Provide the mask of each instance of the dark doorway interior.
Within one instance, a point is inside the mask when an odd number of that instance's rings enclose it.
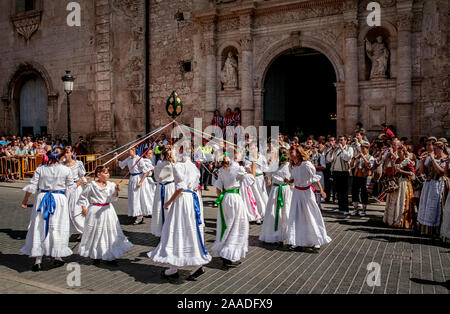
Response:
[[[336,80],[336,75],[333,67],[327,57],[315,50],[307,48],[301,48],[294,51],[290,51],[278,57],[271,65],[266,75],[264,86],[264,124],[268,126],[276,125],[280,126],[280,132],[291,136],[296,135],[304,139],[311,134],[318,136],[336,133],[336,90],[334,84]]]

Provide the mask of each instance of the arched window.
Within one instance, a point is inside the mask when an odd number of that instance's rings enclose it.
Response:
[[[26,12],[28,11],[32,11],[36,9],[36,0],[16,0],[16,13]]]

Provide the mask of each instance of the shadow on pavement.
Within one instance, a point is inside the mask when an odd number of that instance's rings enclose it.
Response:
[[[445,282],[439,282],[428,280],[416,278],[410,278],[411,281],[418,284],[425,285],[430,285],[441,286],[447,289],[448,290],[450,290],[450,280],[448,280]]]
[[[22,240],[26,239],[26,237],[27,231],[23,230],[2,229],[1,230],[0,228],[0,233],[4,233],[8,235],[11,238],[15,240]]]

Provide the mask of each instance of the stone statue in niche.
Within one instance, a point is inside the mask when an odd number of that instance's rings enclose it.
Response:
[[[237,61],[232,52],[229,52],[223,68],[221,72],[221,81],[225,90],[236,89],[237,89],[238,85],[238,65]]]
[[[386,78],[386,73],[388,69],[388,61],[390,53],[388,49],[383,41],[383,36],[378,36],[373,44],[366,37],[365,42],[366,52],[368,57],[371,61],[370,79],[382,78]]]

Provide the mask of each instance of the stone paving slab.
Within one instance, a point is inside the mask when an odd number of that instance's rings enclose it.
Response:
[[[323,214],[328,233],[333,240],[330,244],[323,246],[318,254],[288,251],[286,247],[261,243],[258,239],[262,226],[250,225],[249,252],[239,267],[226,270],[222,269],[220,259],[215,258],[206,267],[206,273],[195,282],[184,281],[190,270],[182,269],[180,280],[167,281],[160,278],[160,273],[165,267],[149,260],[146,254],[157,246],[158,239],[149,234],[151,219],[146,217],[144,224],[135,226],[129,224],[127,214],[126,183],[121,192],[119,201],[115,205],[124,233],[134,245],[119,261],[119,267],[110,267],[106,265],[94,266],[92,261],[77,254],[78,242],[71,242],[70,247],[75,251],[73,255],[65,259],[66,263],[77,262],[81,267],[81,286],[72,288],[67,285],[67,278],[70,273],[67,267],[53,268],[49,258],[44,259],[44,271],[36,273],[30,271],[34,261],[18,251],[24,244],[31,208],[23,209],[19,206],[25,192],[21,190],[25,182],[0,183],[0,293],[100,293],[143,294],[147,293],[204,294],[214,293],[225,294],[255,294],[262,293],[291,294],[354,293],[375,294],[396,293],[403,294],[416,293],[449,294],[448,285],[450,277],[450,249],[437,241],[415,235],[412,231],[386,227],[382,222],[383,205],[370,205],[367,217],[348,217],[332,212],[335,205],[325,204]],[[209,250],[215,239],[217,208],[210,207],[215,197],[211,188],[203,194],[205,221],[205,244]],[[380,263],[380,286],[369,286],[366,280],[370,275],[367,266],[371,262]]]

